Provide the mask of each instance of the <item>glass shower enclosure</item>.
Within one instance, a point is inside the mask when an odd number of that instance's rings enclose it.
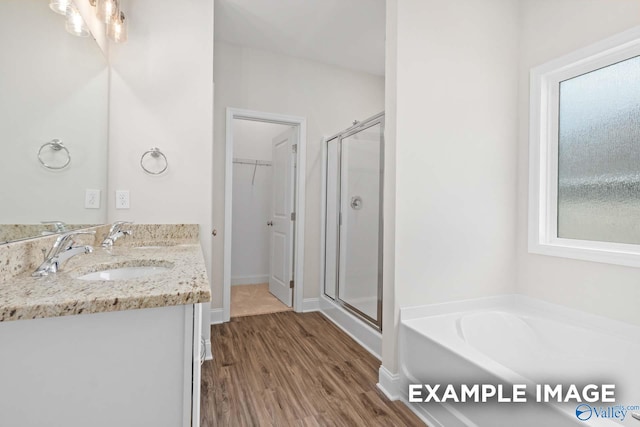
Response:
[[[324,288],[325,295],[375,328],[381,331],[382,319],[382,258],[383,216],[384,112],[361,122],[357,122],[350,128],[326,140],[326,202]]]

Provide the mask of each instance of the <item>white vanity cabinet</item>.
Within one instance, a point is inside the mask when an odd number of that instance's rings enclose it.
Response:
[[[15,427],[179,427],[199,426],[201,330],[201,304],[171,306],[0,322],[0,426]]]

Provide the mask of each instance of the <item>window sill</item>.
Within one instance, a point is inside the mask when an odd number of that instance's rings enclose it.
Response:
[[[640,245],[609,243],[586,241],[567,239],[554,239],[549,243],[529,242],[528,252],[534,254],[574,259],[578,260],[611,264],[634,267],[640,267]]]

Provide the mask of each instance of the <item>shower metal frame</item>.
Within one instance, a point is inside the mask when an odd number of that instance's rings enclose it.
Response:
[[[336,287],[335,298],[326,293],[326,263],[329,256],[326,244],[326,237],[329,232],[328,227],[328,189],[325,181],[325,208],[324,258],[322,291],[325,296],[355,315],[378,331],[382,332],[382,316],[383,278],[384,208],[384,166],[385,158],[384,154],[385,142],[384,136],[385,124],[385,113],[381,112],[362,121],[354,123],[354,125],[326,139],[323,144],[327,144],[337,139],[339,160],[337,173],[340,181],[337,192],[338,210],[338,227],[336,227],[337,238],[336,259]],[[379,159],[379,196],[378,249],[377,319],[372,318],[357,308],[340,298],[340,242],[342,222],[342,172],[343,168],[342,145],[343,140],[378,124],[381,126],[380,154]],[[328,179],[328,155],[324,166],[327,173],[324,180]]]

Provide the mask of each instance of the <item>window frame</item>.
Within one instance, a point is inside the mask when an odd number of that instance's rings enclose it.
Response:
[[[558,154],[559,97],[560,82],[640,55],[640,26],[639,26],[539,66],[532,69],[530,75],[529,196],[528,229],[528,253],[623,265],[640,267],[640,244],[630,244],[559,238],[557,232]]]

